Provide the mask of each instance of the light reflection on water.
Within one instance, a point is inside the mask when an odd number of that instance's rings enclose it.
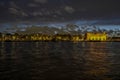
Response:
[[[0,45],[0,80],[6,80],[4,79],[11,80],[120,80],[120,55],[120,51],[119,46],[120,48],[120,43],[118,42],[112,42],[114,43],[106,42],[82,42],[78,43],[66,42],[1,42]]]

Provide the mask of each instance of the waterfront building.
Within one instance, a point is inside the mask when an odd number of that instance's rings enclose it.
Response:
[[[104,33],[95,33],[89,32],[85,34],[85,37],[87,41],[106,41],[107,39],[107,35],[104,31]]]

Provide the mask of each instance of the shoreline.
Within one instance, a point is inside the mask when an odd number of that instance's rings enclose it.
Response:
[[[7,40],[5,41],[0,41],[1,42],[120,42],[120,40],[113,40],[101,41],[85,41],[87,40],[79,41],[68,41],[70,40],[67,41],[58,40],[60,41],[54,41],[50,40],[52,41],[49,41],[45,40],[47,41],[39,40]]]

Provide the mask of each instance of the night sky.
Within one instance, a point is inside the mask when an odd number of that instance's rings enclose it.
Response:
[[[10,22],[14,23],[19,22],[63,22],[72,21],[89,20],[100,20],[100,21],[104,23],[106,22],[111,24],[111,23],[120,24],[120,0],[0,0],[0,23],[6,23]],[[105,19],[105,22],[104,21]],[[107,21],[108,19],[108,22]]]
[[[101,19],[119,19],[120,17],[120,8],[119,3],[120,5],[120,0],[0,0],[0,22],[21,21],[65,21],[78,20],[82,20]]]

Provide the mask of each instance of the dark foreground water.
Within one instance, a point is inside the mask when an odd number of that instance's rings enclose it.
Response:
[[[0,80],[120,80],[120,43],[118,42],[82,42],[78,43],[66,42],[0,42]]]

